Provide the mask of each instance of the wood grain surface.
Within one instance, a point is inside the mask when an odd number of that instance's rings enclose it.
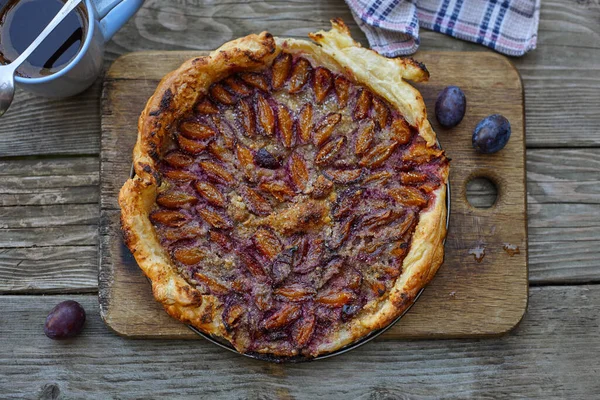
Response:
[[[12,107],[0,120],[0,238],[0,398],[48,399],[67,398],[199,398],[251,399],[352,398],[366,399],[563,398],[594,399],[600,391],[597,375],[600,365],[598,326],[600,260],[600,133],[600,5],[597,0],[543,0],[541,7],[537,49],[520,58],[511,58],[523,78],[526,108],[529,257],[530,303],[523,322],[512,333],[497,339],[422,341],[376,341],[343,357],[309,365],[277,367],[242,359],[203,341],[131,340],[118,337],[102,323],[97,302],[100,136],[100,111],[101,77],[89,90],[71,99],[53,100],[39,98],[18,90]],[[344,1],[147,0],[142,9],[106,46],[105,66],[127,52],[146,50],[209,50],[232,38],[267,29],[276,35],[305,38],[306,32],[327,28],[329,18],[341,16],[350,26],[353,36],[366,45],[365,38],[354,22]],[[81,301],[89,315],[82,337],[65,343],[49,341],[41,332],[46,313],[59,301],[69,298]],[[484,47],[421,29],[421,50],[464,51],[488,51]],[[33,226],[22,226],[13,208],[26,205]],[[490,194],[484,186],[470,193],[487,202]],[[84,292],[90,294],[61,296],[42,294]],[[68,187],[52,186],[63,178],[71,183]],[[59,204],[90,207],[47,207]]]
[[[419,60],[427,65],[432,77],[429,83],[417,85],[430,111],[440,90],[451,83],[460,86],[469,100],[469,110],[459,127],[447,130],[433,124],[443,148],[451,159],[451,199],[450,228],[446,244],[445,261],[435,278],[406,316],[384,335],[389,338],[466,337],[503,334],[513,328],[521,319],[527,305],[527,245],[525,183],[525,142],[523,114],[523,91],[518,73],[506,58],[489,52],[421,52]],[[138,52],[119,58],[108,71],[104,85],[102,108],[100,259],[99,289],[101,314],[108,325],[119,334],[131,337],[198,337],[184,325],[168,317],[160,305],[153,301],[150,285],[123,244],[116,201],[120,188],[130,174],[132,149],[137,138],[137,118],[160,79],[187,59],[198,56],[199,52]],[[479,155],[471,148],[471,132],[479,120],[495,111],[504,114],[511,122],[512,129],[511,140],[504,150],[492,156]],[[472,177],[486,177],[497,185],[498,199],[490,208],[476,208],[468,204],[465,187]],[[480,262],[470,253],[481,246],[486,255]],[[519,254],[510,255],[502,248],[507,244],[519,247]],[[471,79],[475,69],[486,68],[478,80]],[[161,63],[154,62],[160,56]]]

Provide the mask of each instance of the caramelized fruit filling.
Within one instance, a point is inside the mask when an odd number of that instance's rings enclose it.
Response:
[[[265,71],[234,74],[213,85],[190,113],[178,122],[159,166],[163,179],[151,218],[161,241],[182,275],[203,293],[216,296],[223,304],[223,324],[234,336],[234,342],[248,351],[266,347],[291,354],[317,348],[321,337],[357,316],[369,301],[386,296],[399,275],[421,210],[428,207],[441,180],[436,171],[447,161],[439,147],[431,148],[390,104],[365,87],[322,67],[314,67],[307,59],[282,52]]]

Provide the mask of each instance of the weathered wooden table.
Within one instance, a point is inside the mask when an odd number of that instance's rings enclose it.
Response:
[[[328,398],[430,398],[501,397],[505,396],[595,398],[600,394],[600,242],[600,10],[599,0],[577,1],[546,0],[542,5],[538,49],[514,62],[524,79],[526,102],[530,278],[531,289],[528,313],[518,328],[502,338],[474,340],[376,341],[348,354],[317,363],[280,366],[249,360],[222,350],[205,341],[129,340],[114,335],[100,320],[97,299],[99,196],[100,80],[85,93],[67,100],[46,100],[18,91],[16,101],[0,123],[0,397],[47,398],[171,398],[177,395],[213,398],[312,398],[321,394]],[[139,50],[212,49],[229,39],[267,28],[275,35],[303,37],[310,31],[328,27],[328,19],[341,15],[351,26],[352,34],[366,44],[343,1],[248,1],[148,0],[142,9],[108,45],[107,66],[122,53]],[[48,311],[63,298],[81,301],[89,315],[83,335],[69,342],[54,342],[43,336],[43,322]],[[422,33],[422,49],[485,51],[482,47],[426,31]],[[485,187],[474,188],[473,193],[484,201],[489,194]]]

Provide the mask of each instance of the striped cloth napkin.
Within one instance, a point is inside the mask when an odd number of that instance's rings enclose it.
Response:
[[[346,0],[356,21],[366,35],[372,49],[383,55],[390,57],[411,54],[417,51],[420,43],[419,34],[420,27],[443,33],[460,39],[478,43],[510,56],[521,56],[536,47],[538,25],[539,21],[540,0]]]

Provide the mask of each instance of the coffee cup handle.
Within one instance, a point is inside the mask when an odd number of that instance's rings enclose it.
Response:
[[[109,41],[114,35],[139,9],[143,4],[145,0],[91,0],[91,2],[94,6],[100,23],[100,29],[103,35],[105,42]]]

